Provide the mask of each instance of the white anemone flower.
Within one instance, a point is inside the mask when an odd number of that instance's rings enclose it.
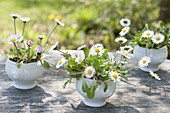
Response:
[[[77,62],[79,65],[85,58],[85,56],[81,54],[77,54],[79,55],[76,55],[75,62]]]
[[[124,27],[119,34],[121,35],[119,36],[124,36],[129,32],[130,28],[131,27]]]
[[[24,22],[25,23],[26,23],[31,20],[29,17],[21,17],[20,20]]]
[[[11,44],[12,44],[18,41],[18,36],[14,34],[15,35],[10,35],[8,38],[8,43]]]
[[[50,51],[50,52],[56,49],[59,43],[58,41],[53,45],[51,46]]]
[[[92,78],[96,72],[94,68],[95,67],[89,66],[85,69],[85,77],[88,78]]]
[[[85,45],[78,47],[77,50],[81,50],[87,46]]]
[[[56,68],[59,68],[63,66],[67,63],[67,60],[65,58],[61,58],[58,62],[56,66]]]
[[[161,80],[159,76],[158,75],[158,74],[152,72],[154,71],[149,71],[151,76],[158,80]]]
[[[96,44],[92,46],[90,50],[90,55],[95,56],[95,55],[102,56],[105,50],[104,49],[102,44]]]
[[[39,65],[39,66],[43,64],[44,64],[44,59],[50,57],[50,55],[46,54],[42,54],[42,57],[41,55],[39,62],[38,60],[37,65]]]
[[[108,56],[109,62],[112,64],[116,63],[115,62],[115,55],[114,57],[113,53],[109,53]]]
[[[140,59],[138,63],[139,67],[147,67],[148,65],[151,61],[150,57],[145,56],[143,57],[142,57],[141,61]]]
[[[21,16],[17,14],[10,14],[11,17],[16,18],[20,18]]]
[[[119,48],[122,50],[126,50],[124,51],[130,52],[134,49],[133,48],[132,46],[128,46],[126,45]]]
[[[109,74],[111,79],[115,82],[119,82],[121,78],[121,75],[120,77],[118,72],[115,72],[111,71],[110,74]]]
[[[152,37],[152,41],[156,44],[162,43],[164,41],[165,37],[163,34],[159,33],[157,34],[156,34]]]
[[[129,19],[125,18],[124,18],[120,20],[120,24],[124,27],[126,27],[130,26],[131,22]]]
[[[56,20],[57,24],[63,27],[65,24],[60,21],[56,18],[55,17],[55,22]]]
[[[124,37],[119,37],[115,39],[115,42],[118,42],[123,44],[127,42],[127,39]]]
[[[151,38],[154,34],[154,32],[150,30],[147,30],[143,32],[142,37],[144,37]]]

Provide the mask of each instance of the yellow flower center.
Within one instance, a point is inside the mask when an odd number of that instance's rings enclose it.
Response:
[[[58,63],[59,65],[62,64],[62,60],[61,59]]]
[[[50,20],[52,20],[56,17],[55,16],[54,14],[50,14],[49,17]]]
[[[97,53],[101,51],[100,50],[99,48],[95,48],[97,49],[95,50]]]
[[[159,41],[160,39],[159,35],[158,37],[157,35],[156,40]]]
[[[111,62],[113,59],[112,57],[109,58]]]
[[[122,32],[126,32],[126,29],[125,29],[123,30],[122,31]]]
[[[45,59],[42,57],[41,56],[40,61],[43,61]]]
[[[154,77],[158,76],[156,75],[158,74],[153,74]]]
[[[79,62],[82,62],[84,60],[81,58],[80,57]]]
[[[16,40],[15,38],[12,38],[11,41],[12,42],[14,43]]]
[[[60,15],[59,15],[55,17],[59,20],[61,20],[62,16]]]
[[[119,76],[115,73],[114,72],[113,76],[116,80],[118,77]]]
[[[90,70],[88,70],[88,74],[92,74],[92,71]]]
[[[144,65],[147,61],[148,60],[143,60]]]
[[[145,34],[148,36],[151,34],[148,32]]]

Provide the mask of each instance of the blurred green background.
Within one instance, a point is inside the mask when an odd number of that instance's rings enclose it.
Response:
[[[13,21],[9,14],[14,13],[31,18],[31,20],[26,26],[25,38],[37,40],[38,35],[42,34],[47,36],[48,34],[55,25],[53,18],[56,17],[62,21],[66,25],[63,27],[58,27],[52,36],[50,40],[51,45],[55,43],[55,41],[59,41],[61,49],[75,49],[80,46],[86,44],[90,46],[96,43],[101,43],[111,51],[117,50],[117,44],[113,41],[118,35],[122,27],[120,26],[119,21],[122,18],[127,18],[131,20],[131,31],[140,30],[144,27],[145,23],[154,24],[160,19],[164,21],[170,27],[170,12],[170,8],[168,4],[170,4],[170,0],[0,0],[0,15],[1,13],[0,20],[0,50],[6,50],[9,46],[7,40],[8,36],[14,33],[13,26]],[[17,31],[21,33],[22,29],[22,22],[19,20],[17,20]]]

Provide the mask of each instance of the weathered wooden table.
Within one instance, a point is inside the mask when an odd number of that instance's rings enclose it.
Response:
[[[82,101],[83,98],[79,95],[75,89],[75,82],[66,87],[66,89],[63,89],[64,80],[68,79],[68,75],[61,71],[56,72],[52,72],[46,71],[43,75],[37,82],[38,85],[34,88],[29,90],[21,90],[15,89],[12,85],[12,81],[8,77],[4,69],[5,61],[1,61],[0,68],[0,113],[42,113],[40,112],[47,113],[170,113],[170,60],[166,60],[160,67],[161,67],[158,73],[162,80],[160,81],[153,79],[149,82],[147,81],[152,77],[147,73],[143,72],[137,68],[136,64],[133,59],[132,62],[129,66],[132,67],[132,71],[128,74],[129,82],[134,84],[138,84],[136,87],[122,82],[117,84],[117,88],[115,93],[107,100],[108,102],[104,107],[98,108],[93,108],[85,106]],[[53,57],[53,61],[56,62],[57,56],[54,52]]]

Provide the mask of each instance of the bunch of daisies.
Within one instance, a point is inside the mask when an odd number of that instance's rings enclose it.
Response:
[[[14,46],[8,51],[7,57],[12,61],[17,62],[17,66],[20,67],[21,64],[24,63],[38,62],[37,65],[42,65],[46,68],[48,68],[50,67],[49,63],[45,61],[45,57],[47,57],[50,55],[45,54],[45,51],[42,46],[42,40],[46,37],[43,35],[39,35],[38,37],[39,41],[36,43],[32,40],[26,40],[24,35],[26,30],[25,29],[27,24],[31,19],[27,17],[21,17],[20,15],[16,14],[11,14],[9,15],[13,18],[14,34],[10,35],[8,38],[8,43]],[[57,19],[55,19],[56,23],[55,27],[54,28],[49,34],[46,40],[47,40],[44,46],[48,43],[48,40],[58,25],[63,26],[65,25]],[[17,27],[16,22],[18,19],[22,21],[23,25],[22,31],[20,34],[17,30]],[[56,44],[50,49],[50,50],[55,48]]]
[[[112,53],[105,49],[102,44],[95,44],[90,48],[86,47],[86,45],[79,47],[78,50],[83,50],[83,54],[79,53],[75,54],[62,53],[64,57],[60,59],[57,63],[56,67],[57,69],[63,67],[68,71],[70,78],[66,83],[64,86],[65,87],[67,83],[71,82],[72,78],[81,79],[79,78],[86,79],[92,79],[92,80],[97,82],[96,86],[94,87],[97,87],[101,82],[105,83],[105,89],[107,89],[107,82],[110,81],[114,82],[118,82],[124,79],[127,80],[126,73],[127,75],[128,69],[124,66],[127,62],[126,61],[129,57],[127,52],[125,52],[126,51],[130,52],[132,49],[127,46],[122,46],[122,47],[118,52],[122,58],[117,57],[117,54]],[[85,81],[82,83],[86,84]],[[94,91],[95,91],[95,89],[91,89]],[[126,48],[126,50],[124,51],[123,50]]]
[[[169,44],[170,43],[169,36],[170,38],[169,32],[165,25],[161,22],[160,22],[159,26],[154,28],[155,27],[151,28],[155,30],[150,30],[148,26],[148,24],[146,24],[144,29],[143,30],[139,32],[135,32],[135,33],[134,37],[129,31],[130,31],[130,27],[131,21],[129,19],[125,18],[124,18],[120,20],[120,23],[123,28],[119,34],[120,36],[114,40],[116,41],[114,42],[118,42],[122,44],[131,45],[137,45],[141,47],[152,49],[158,49]],[[138,63],[139,67],[147,67],[150,62],[151,62],[151,58],[147,56],[145,56],[140,59]],[[126,48],[126,52],[124,48],[120,51],[117,52],[120,53],[125,56],[129,56],[125,53],[129,53],[128,52]],[[161,80],[157,74],[150,71],[150,75],[159,80]],[[133,50],[132,46],[124,46],[127,48],[132,48],[132,50]],[[126,39],[128,38],[132,39],[130,40]]]

